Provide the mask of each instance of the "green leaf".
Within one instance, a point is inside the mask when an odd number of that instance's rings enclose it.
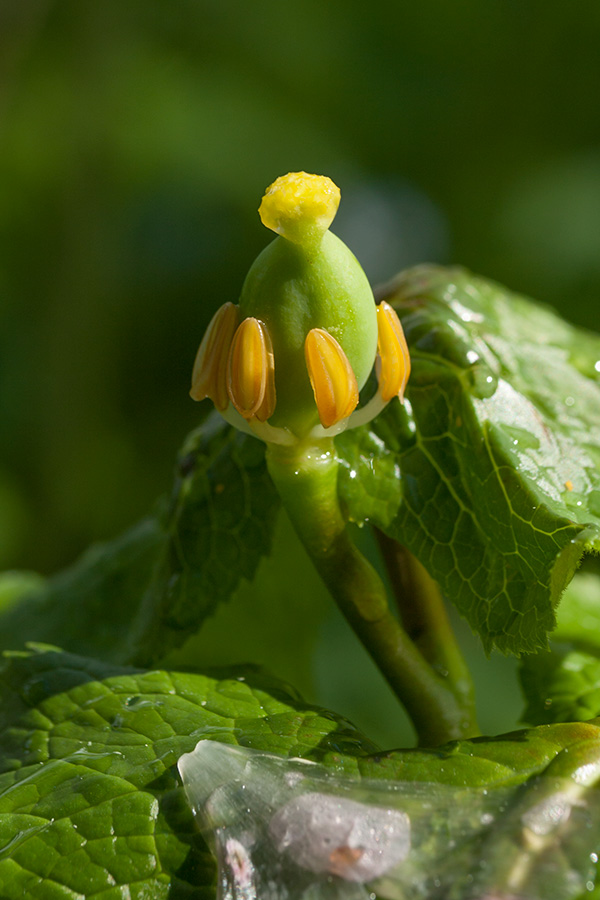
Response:
[[[340,753],[363,753],[376,749],[347,723],[302,704],[300,700],[258,673],[221,678],[118,667],[78,657],[38,645],[32,654],[13,654],[6,661],[0,676],[0,876],[3,900],[15,898],[65,898],[92,896],[108,900],[122,898],[125,885],[133,898],[212,898],[213,864],[181,794],[175,765],[180,755],[191,750],[202,736],[279,753],[317,758]]]
[[[38,645],[29,653],[9,654],[0,673],[0,879],[3,900],[87,897],[115,900],[124,896],[207,900],[214,896],[214,868],[183,797],[175,765],[179,757],[203,738],[282,755],[314,759],[342,775],[451,785],[513,788],[541,772],[567,748],[587,747],[600,736],[600,728],[592,723],[541,727],[492,740],[463,741],[429,751],[394,751],[382,754],[343,719],[311,707],[277,683],[254,671],[215,676],[114,666]]]
[[[557,627],[552,639],[550,651],[523,657],[520,666],[520,681],[527,701],[522,720],[535,724],[588,720],[600,715],[600,578],[593,573],[577,574],[563,597],[557,614]]]
[[[17,648],[32,640],[54,643],[84,654],[103,656],[110,659],[119,659],[128,652],[131,624],[137,614],[140,601],[165,542],[165,533],[158,518],[152,517],[139,523],[123,535],[109,543],[93,546],[71,567],[46,581],[44,585],[24,593],[19,601],[9,606],[0,619],[0,641],[3,648]]]
[[[487,651],[494,645],[504,652],[532,652],[547,645],[547,635],[555,625],[554,608],[583,555],[600,549],[600,390],[597,363],[600,359],[600,338],[571,327],[550,311],[499,286],[459,269],[423,267],[406,272],[379,294],[398,309],[414,362],[405,409],[392,402],[371,427],[341,435],[337,442],[344,465],[339,487],[352,520],[369,521],[409,547],[481,637]]]
[[[137,648],[131,660],[145,666],[161,658],[170,647],[181,645],[215,609],[219,603],[229,598],[243,577],[252,580],[262,556],[270,553],[279,499],[266,469],[263,443],[229,428],[216,413],[199,429],[190,435],[183,448],[167,521],[167,539],[142,603],[134,639]]]
[[[252,579],[262,555],[269,553],[279,501],[264,466],[264,449],[260,442],[232,431],[216,414],[187,439],[179,459],[173,491],[168,504],[160,504],[155,514],[110,543],[93,547],[69,569],[26,593],[20,602],[11,604],[0,618],[1,645],[6,648],[20,647],[28,640],[48,642],[75,651],[121,662],[154,663],[172,648],[181,645],[224,600],[228,599],[242,578]]]
[[[521,684],[527,701],[522,720],[534,724],[561,722],[583,721],[594,718],[600,714],[600,658],[594,654],[553,643],[551,652],[541,652],[536,660],[533,656],[524,656],[520,673]]]
[[[593,651],[600,655],[600,576],[593,571],[577,573],[575,577],[564,594],[557,612],[557,625],[552,639],[564,643],[571,643],[579,647]]]

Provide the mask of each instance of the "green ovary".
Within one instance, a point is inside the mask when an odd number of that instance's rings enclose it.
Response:
[[[377,350],[377,325],[376,308],[370,285],[356,258],[339,238],[327,230],[318,246],[308,248],[279,237],[266,247],[253,264],[243,286],[240,301],[241,317],[255,316],[267,325],[273,344],[277,401],[275,412],[269,421],[272,425],[289,428],[301,439],[318,421],[318,414],[305,362],[304,342],[311,328],[324,328],[338,341],[348,358],[356,377],[359,389],[364,385],[374,364]]]

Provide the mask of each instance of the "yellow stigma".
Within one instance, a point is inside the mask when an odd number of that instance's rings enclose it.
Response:
[[[327,230],[335,217],[340,201],[340,190],[329,177],[298,172],[280,176],[267,190],[258,209],[261,220],[266,227],[293,242],[303,244],[320,238]]]
[[[274,361],[271,339],[266,325],[256,318],[248,317],[241,322],[234,336],[229,356],[227,383],[228,395],[237,411],[248,421],[255,417],[262,422],[266,421],[273,413],[275,406]]]
[[[400,321],[394,309],[387,302],[383,301],[377,306],[378,348],[381,364],[379,375],[379,392],[383,400],[387,402],[397,395],[402,400],[411,369],[410,356]]]
[[[198,401],[208,397],[213,401],[217,409],[221,411],[225,410],[229,403],[227,392],[227,365],[230,347],[238,322],[238,307],[229,302],[219,308],[211,320],[198,350],[193,369],[190,396]]]
[[[305,342],[305,357],[310,380],[313,390],[321,424],[324,428],[328,428],[349,416],[358,405],[359,395],[356,378],[348,359],[339,343],[326,330],[315,328],[308,333]]]

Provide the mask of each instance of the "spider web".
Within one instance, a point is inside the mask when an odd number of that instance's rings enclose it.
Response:
[[[524,785],[487,788],[426,783],[352,779],[305,760],[291,759],[202,739],[193,752],[180,758],[179,767],[187,797],[218,862],[218,900],[429,900],[570,900],[593,888],[600,840],[600,793],[578,768],[570,777],[537,776]]]

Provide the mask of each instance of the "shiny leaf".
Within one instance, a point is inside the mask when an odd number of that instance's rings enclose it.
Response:
[[[380,293],[399,313],[414,364],[404,407],[392,402],[371,427],[339,436],[338,445],[344,466],[340,489],[351,519],[371,522],[406,545],[424,565],[482,639],[485,647],[520,653],[544,648],[555,623],[554,608],[583,555],[600,549],[600,388],[597,364],[600,359],[600,338],[574,328],[545,308],[463,270],[423,267],[406,272]]]
[[[600,735],[600,728],[593,723],[545,726],[491,740],[462,741],[429,751],[397,751],[381,754],[344,719],[312,707],[257,671],[233,671],[218,676],[114,666],[37,645],[28,652],[8,655],[0,672],[0,879],[3,900],[91,897],[113,900],[122,896],[206,900],[215,896],[213,863],[181,791],[175,763],[202,738],[290,757],[316,760],[339,775],[375,779],[455,786],[466,804],[470,794],[498,787],[507,792],[509,825],[513,798],[519,804],[529,795],[514,790],[530,778],[535,798],[539,787],[537,777],[555,760],[553,773],[562,777],[579,764],[578,747],[591,747]],[[512,853],[519,835],[502,833]]]

